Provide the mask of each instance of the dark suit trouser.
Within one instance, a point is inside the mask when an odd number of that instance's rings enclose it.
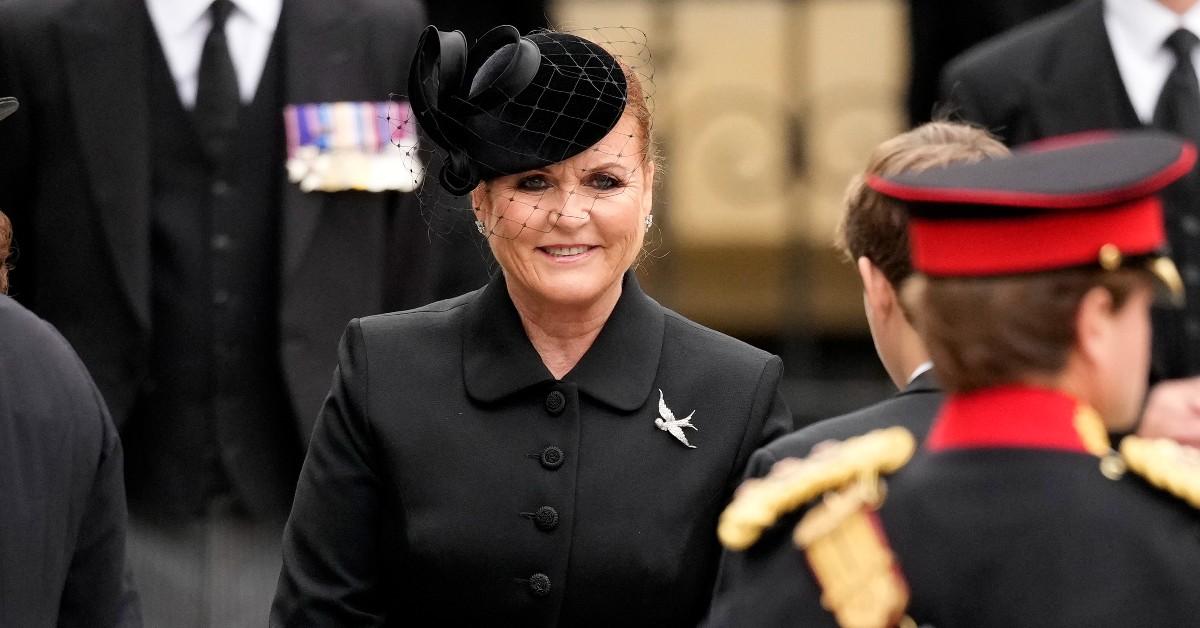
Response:
[[[128,553],[135,583],[141,595],[145,628],[260,628],[266,624],[281,565],[280,541],[285,519],[255,521],[236,511],[228,500],[220,499],[213,502],[206,516],[186,521],[156,520],[131,512]]]

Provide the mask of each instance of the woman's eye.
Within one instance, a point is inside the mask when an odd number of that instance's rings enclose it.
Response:
[[[549,182],[542,176],[537,175],[521,178],[517,184],[517,189],[524,191],[532,191],[530,192],[544,191],[550,187]]]
[[[608,191],[622,186],[622,181],[611,175],[604,173],[595,173],[587,179],[586,184],[595,189],[602,191]]]

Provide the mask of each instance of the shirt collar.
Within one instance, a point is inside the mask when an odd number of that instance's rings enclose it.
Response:
[[[147,9],[153,17],[157,28],[162,35],[167,36],[180,35],[196,25],[207,12],[212,0],[146,0]]]
[[[931,370],[933,366],[932,361],[925,361],[916,367],[907,380],[907,385],[911,385],[923,374]]]
[[[239,10],[245,14],[259,27],[265,30],[274,31],[277,26],[282,7],[283,0],[232,0]]]
[[[212,3],[212,0],[146,0],[147,7],[161,31],[166,35],[179,35],[193,27],[204,17]],[[236,9],[247,16],[261,28],[273,31],[276,27],[281,10],[283,0],[230,0]]]
[[[906,386],[900,393],[903,394],[926,391],[935,391],[939,390],[939,385],[932,369],[932,363],[929,363],[929,368],[922,369],[918,368],[914,373],[912,378]]]
[[[643,406],[653,390],[663,343],[665,320],[664,310],[642,290],[631,272],[624,276],[621,296],[596,339],[575,367],[562,380],[576,383],[583,393],[605,404],[623,411],[633,411]],[[509,296],[504,279],[501,273],[490,282],[468,308],[463,323],[463,358],[464,380],[468,394],[478,401],[493,402],[527,388],[554,380],[529,340]]]
[[[1181,16],[1162,5],[1158,0],[1106,0],[1104,5],[1107,21],[1111,27],[1120,29],[1124,35],[1124,41],[1143,58],[1151,58],[1163,51],[1163,45],[1168,36],[1181,26],[1200,36],[1200,3]]]

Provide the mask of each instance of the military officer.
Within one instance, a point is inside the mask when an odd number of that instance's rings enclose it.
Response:
[[[981,163],[869,179],[871,188],[907,204],[915,276],[905,291],[948,397],[923,442],[901,427],[888,428],[826,446],[805,458],[780,461],[766,478],[747,481],[722,516],[719,532],[725,547],[744,552],[744,581],[719,592],[710,626],[779,626],[1173,626],[1192,625],[1200,614],[1200,586],[1194,577],[1200,551],[1200,452],[1170,441],[1126,436],[1115,450],[1107,434],[1132,432],[1144,397],[1150,358],[1150,305],[1156,284],[1181,296],[1181,282],[1170,260],[1157,254],[1164,241],[1159,190],[1189,170],[1195,161],[1195,149],[1156,131],[1070,138]]]

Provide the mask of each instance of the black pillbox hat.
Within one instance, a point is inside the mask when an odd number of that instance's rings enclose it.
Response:
[[[536,32],[522,37],[514,26],[497,26],[468,48],[466,37],[459,31],[445,32],[429,26],[422,35],[410,73],[409,96],[416,119],[428,137],[448,154],[439,179],[444,188],[456,195],[466,194],[483,180],[542,167],[565,160],[593,146],[615,127],[626,107],[627,87],[624,71],[615,58],[600,45],[570,33]]]

